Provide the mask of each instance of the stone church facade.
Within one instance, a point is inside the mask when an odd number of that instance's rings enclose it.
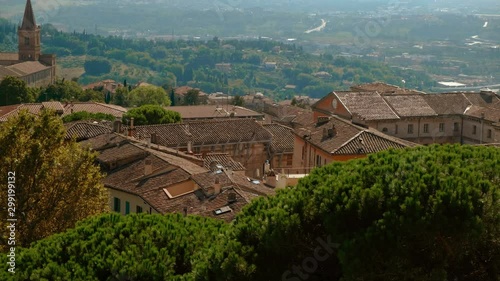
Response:
[[[18,53],[0,53],[0,81],[9,76],[14,76],[26,82],[29,87],[37,87],[46,86],[55,82],[56,72],[56,57],[52,54],[41,54],[41,27],[36,24],[35,18],[31,2],[31,0],[27,0],[23,20],[21,25],[18,29]]]

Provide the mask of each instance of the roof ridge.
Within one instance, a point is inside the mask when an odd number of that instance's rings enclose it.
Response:
[[[342,144],[336,149],[330,152],[332,154],[333,154],[351,142],[363,133],[363,131],[361,131],[359,132]]]

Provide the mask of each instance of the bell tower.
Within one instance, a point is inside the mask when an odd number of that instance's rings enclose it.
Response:
[[[41,52],[40,31],[40,26],[37,27],[34,14],[32,7],[31,0],[27,0],[23,19],[22,24],[18,29],[18,41],[19,61],[39,61]]]

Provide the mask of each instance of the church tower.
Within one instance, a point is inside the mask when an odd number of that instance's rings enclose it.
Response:
[[[31,0],[27,0],[23,19],[22,24],[18,29],[18,39],[19,61],[38,61],[40,58],[41,50],[40,33],[41,29],[36,24],[34,13],[32,7]]]

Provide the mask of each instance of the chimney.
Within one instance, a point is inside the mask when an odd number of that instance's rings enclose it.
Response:
[[[134,122],[134,118],[132,117],[131,116],[130,123],[128,134],[129,137],[134,137],[135,133]]]
[[[221,186],[220,181],[218,176],[216,176],[214,184],[214,194],[216,195],[221,193]]]
[[[144,175],[147,176],[151,174],[152,174],[153,168],[152,163],[150,159],[146,159],[145,162],[144,171]]]
[[[157,144],[157,136],[156,132],[153,132],[151,135],[151,143],[153,144]]]
[[[189,207],[184,207],[183,210],[183,214],[185,218],[187,216],[188,208]]]
[[[332,137],[336,136],[337,133],[336,128],[334,124],[332,124],[332,128],[330,129],[328,129],[328,137]]]
[[[113,132],[117,133],[121,133],[121,128],[122,124],[120,119],[119,118],[115,118],[117,119],[113,122]]]
[[[187,143],[187,152],[188,154],[192,154],[193,153],[192,150],[192,142],[190,139]]]

